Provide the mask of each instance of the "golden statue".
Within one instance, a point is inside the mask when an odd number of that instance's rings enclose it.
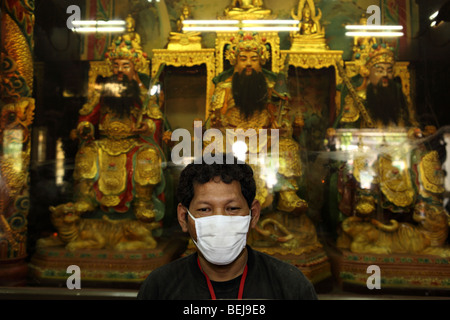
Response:
[[[356,216],[351,216],[342,222],[343,236],[345,240],[341,238],[338,245],[342,249],[349,249],[353,252],[358,253],[388,254],[399,253],[436,255],[447,258],[450,257],[450,247],[445,245],[448,234],[448,215],[443,207],[437,207],[424,202],[416,205],[413,216],[414,223],[400,223],[394,219],[390,220],[391,225],[386,225],[377,220],[369,220]]]
[[[445,245],[448,232],[448,217],[443,207],[444,177],[438,151],[440,147],[428,142],[436,139],[435,128],[430,126],[423,131],[419,128],[400,84],[394,77],[395,58],[392,48],[384,44],[373,44],[368,48],[358,42],[354,57],[358,62],[358,74],[350,79],[345,74],[343,78],[344,82],[340,88],[341,107],[335,125],[350,136],[359,136],[358,147],[351,161],[339,163],[337,192],[342,232],[337,240],[338,247],[357,253],[380,254],[430,254],[449,257],[450,251]],[[336,131],[330,130],[330,134],[334,135]]]
[[[135,30],[135,20],[130,14],[125,18],[126,26],[126,32],[122,36],[118,38],[119,40],[123,39],[124,41],[128,41],[132,43],[134,48],[139,50],[140,49],[141,41],[140,36]]]
[[[161,113],[152,99],[148,99],[148,61],[140,46],[136,36],[130,38],[128,33],[113,41],[106,54],[106,59],[112,75],[108,77],[98,77],[91,98],[81,109],[78,125],[72,134],[80,139],[80,146],[75,158],[74,183],[75,194],[74,201],[51,208],[53,221],[60,221],[55,225],[60,233],[60,240],[64,242],[67,249],[111,248],[126,250],[157,247],[151,231],[159,227],[164,214],[163,192],[164,188],[164,178],[162,172],[162,162],[164,157],[159,146],[156,142],[157,121],[161,121]],[[62,237],[69,224],[80,235],[72,238]],[[47,241],[41,241],[41,245],[46,245]],[[67,222],[65,226],[61,221]],[[119,233],[118,226],[122,228]]]
[[[225,19],[251,20],[271,19],[271,10],[263,8],[263,0],[233,0],[230,6],[225,9]]]
[[[365,61],[365,59],[367,59],[368,50],[365,50],[377,43],[377,41],[375,37],[360,36],[356,36],[354,37],[353,46],[353,60]],[[367,18],[365,12],[361,17],[359,23],[359,25],[367,25]],[[361,54],[365,56],[361,58]]]
[[[418,126],[412,107],[409,102],[409,98],[403,93],[401,79],[394,78],[395,61],[394,52],[394,48],[385,43],[379,44],[375,43],[369,47],[362,45],[354,49],[354,54],[356,66],[358,70],[358,74],[349,79],[348,76],[341,72],[344,82],[338,88],[337,96],[339,108],[337,118],[335,122],[335,127],[342,128],[375,128],[398,127],[414,127]]]
[[[200,32],[187,31],[183,31],[183,21],[186,20],[192,19],[190,7],[186,3],[183,7],[181,15],[177,21],[177,32],[170,32],[169,41],[167,49],[172,50],[201,50],[201,39]]]
[[[316,8],[313,0],[300,0],[297,9],[297,15],[292,8],[291,12],[291,17],[296,20],[299,20],[299,30],[291,33],[291,41],[292,43],[291,50],[295,51],[308,50],[306,51],[317,50],[327,50],[328,46],[326,45],[325,32],[324,27],[321,26],[320,20],[322,16],[321,10],[317,8],[317,16],[316,13]]]
[[[315,245],[315,229],[311,223],[301,223],[300,220],[309,220],[303,213],[307,208],[307,202],[298,196],[298,182],[302,175],[302,162],[300,156],[300,147],[293,137],[294,130],[301,130],[303,120],[301,114],[291,114],[288,104],[289,96],[283,74],[276,74],[262,67],[270,56],[263,37],[256,33],[240,32],[230,39],[231,44],[224,54],[233,67],[217,76],[214,80],[216,86],[205,125],[205,129],[219,129],[224,137],[223,141],[216,141],[215,148],[222,151],[234,143],[239,134],[239,128],[250,138],[246,142],[247,160],[253,169],[257,186],[256,197],[264,208],[268,208],[275,202],[278,212],[267,213],[259,226],[253,240],[267,247],[276,247],[288,250],[300,250],[310,244]],[[251,144],[252,136],[260,134],[262,130],[268,130],[266,139],[259,136],[259,144]],[[275,150],[274,137],[276,131],[278,142],[278,155]],[[259,155],[259,163],[252,163],[251,155]],[[261,156],[266,150],[268,155],[262,164]],[[275,156],[278,160],[279,167],[272,167]],[[307,243],[304,235],[311,235]],[[242,155],[236,151],[236,155],[240,160]],[[212,144],[205,147],[210,148]]]

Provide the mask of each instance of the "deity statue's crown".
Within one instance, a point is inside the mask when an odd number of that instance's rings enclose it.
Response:
[[[128,37],[122,36],[115,39],[110,46],[105,54],[105,58],[111,65],[115,59],[125,59],[129,60],[134,64],[135,70],[141,73],[147,73],[149,64],[148,58],[146,53],[142,49],[139,43],[136,41],[130,40]]]
[[[245,33],[241,31],[234,36],[229,39],[231,43],[228,47],[225,53],[225,58],[230,61],[231,65],[233,65],[236,63],[239,52],[246,51],[253,51],[257,53],[261,59],[262,66],[264,65],[270,56],[270,52],[268,47],[265,43],[266,41],[265,37],[261,37],[257,32],[249,33]]]
[[[374,43],[366,47],[363,45],[355,50],[355,59],[360,61],[360,63],[370,70],[375,64],[382,63],[395,64],[395,59],[394,48],[385,43],[380,44]]]

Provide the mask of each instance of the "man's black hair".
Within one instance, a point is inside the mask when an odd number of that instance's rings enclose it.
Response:
[[[203,162],[200,164],[191,163],[184,168],[180,175],[179,182],[177,189],[177,194],[178,202],[187,208],[188,208],[194,196],[194,184],[204,184],[209,182],[218,176],[222,182],[229,184],[233,181],[239,182],[241,187],[241,191],[250,209],[256,194],[256,184],[253,175],[253,171],[249,165],[238,161],[235,157],[233,163],[228,165],[226,155],[223,155],[223,164],[212,163],[214,164],[207,164]]]

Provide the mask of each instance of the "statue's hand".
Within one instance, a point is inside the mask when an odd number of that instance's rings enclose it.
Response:
[[[88,122],[81,122],[78,126],[76,132],[77,130],[77,134],[80,139],[85,140],[93,139],[94,137],[94,128],[92,124]]]
[[[151,132],[150,131],[148,124],[144,122],[142,122],[139,128],[135,128],[133,127],[132,131],[134,134],[141,135],[147,135]]]

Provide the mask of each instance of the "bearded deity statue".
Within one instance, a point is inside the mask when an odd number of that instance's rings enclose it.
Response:
[[[442,203],[442,196],[444,191],[441,153],[439,143],[426,143],[436,139],[435,128],[431,126],[421,130],[399,80],[394,77],[395,61],[393,49],[386,45],[374,44],[368,48],[364,45],[356,48],[354,58],[359,64],[359,74],[350,79],[345,76],[339,90],[340,108],[335,125],[342,134],[345,130],[348,138],[358,142],[351,161],[336,162],[337,200],[343,233],[338,237],[338,247],[361,253],[426,253],[437,252],[441,255],[447,256],[448,250],[439,251],[432,248],[443,246],[447,235],[448,224]],[[404,230],[415,230],[417,222],[421,225],[416,231],[427,236],[408,236]],[[330,140],[335,139],[336,132],[333,127],[328,133]],[[432,230],[438,230],[439,241],[435,241]],[[431,226],[430,221],[434,219],[435,226]]]
[[[268,212],[260,225],[256,228],[258,235],[263,237],[262,243],[275,240],[275,245],[298,249],[304,242],[295,238],[295,229],[305,228],[315,236],[315,230],[311,223],[303,223],[298,220],[307,219],[303,214],[307,208],[307,202],[298,196],[299,187],[298,183],[302,176],[302,164],[299,145],[294,138],[294,131],[302,130],[303,120],[301,114],[291,114],[288,103],[290,98],[285,81],[285,76],[281,73],[277,74],[263,68],[270,54],[264,38],[258,34],[240,32],[230,39],[231,43],[225,52],[225,56],[233,67],[223,72],[214,79],[215,88],[204,129],[219,129],[224,139],[215,147],[222,151],[231,146],[242,132],[249,138],[246,142],[247,162],[252,166],[257,186],[256,197],[264,208],[268,208]],[[246,134],[249,132],[260,137],[257,145],[251,143],[252,137]],[[259,163],[252,163],[251,155],[259,155]],[[273,167],[275,157],[278,159],[279,167]],[[261,130],[267,130],[267,136],[261,137]],[[261,162],[261,155],[266,152],[268,156]],[[282,233],[274,237],[274,228]],[[241,158],[238,151],[234,153]]]
[[[375,43],[370,46],[362,45],[356,48],[354,55],[355,60],[359,73],[350,79],[344,78],[349,81],[341,85],[337,88],[340,99],[340,109],[335,122],[335,127],[342,128],[377,128],[396,127],[409,128],[418,126],[415,116],[408,101],[408,97],[403,93],[401,79],[394,77],[395,58],[394,53],[394,49],[385,44],[379,44]]]
[[[75,158],[74,181],[74,201],[50,208],[52,212],[52,220],[60,233],[60,238],[68,249],[111,248],[122,250],[146,249],[157,247],[152,237],[152,230],[160,228],[160,222],[165,213],[164,198],[163,154],[158,143],[160,128],[163,122],[161,112],[155,102],[155,98],[148,95],[148,61],[139,44],[138,37],[131,37],[127,34],[116,39],[109,48],[106,57],[111,76],[97,78],[94,89],[89,101],[81,108],[77,128],[73,130],[72,135],[81,141]],[[129,224],[131,220],[135,224],[142,223],[143,228],[134,227],[127,231],[125,225],[119,229],[124,231],[116,236],[110,233],[122,223]],[[76,225],[80,230],[75,231],[81,235],[72,239],[64,234],[69,225]],[[94,228],[95,239],[82,239],[82,235],[86,235],[90,233],[82,228]],[[114,227],[105,229],[104,223]],[[96,241],[101,238],[106,240]]]
[[[395,62],[393,49],[385,45],[374,44],[370,47],[361,46],[356,49],[355,60],[359,69],[359,74],[350,79],[344,75],[342,84],[338,87],[337,98],[340,106],[334,128],[328,129],[328,140],[335,140],[335,128],[350,132],[361,132],[365,130],[368,136],[375,130],[382,132],[386,130],[395,131],[407,138],[407,130],[417,125],[407,103],[407,99],[402,90],[402,85],[394,79],[394,66]],[[338,181],[337,190],[340,214],[344,214],[340,220],[355,213],[366,216],[370,216],[376,213],[378,204],[392,212],[409,212],[413,204],[415,195],[409,172],[409,162],[405,153],[397,157],[392,154],[387,154],[382,151],[389,145],[382,141],[373,147],[371,156],[364,152],[368,147],[364,136],[352,137],[357,140],[359,155],[350,163],[338,164]],[[414,128],[409,135],[414,138]],[[402,166],[397,164],[401,162]]]

